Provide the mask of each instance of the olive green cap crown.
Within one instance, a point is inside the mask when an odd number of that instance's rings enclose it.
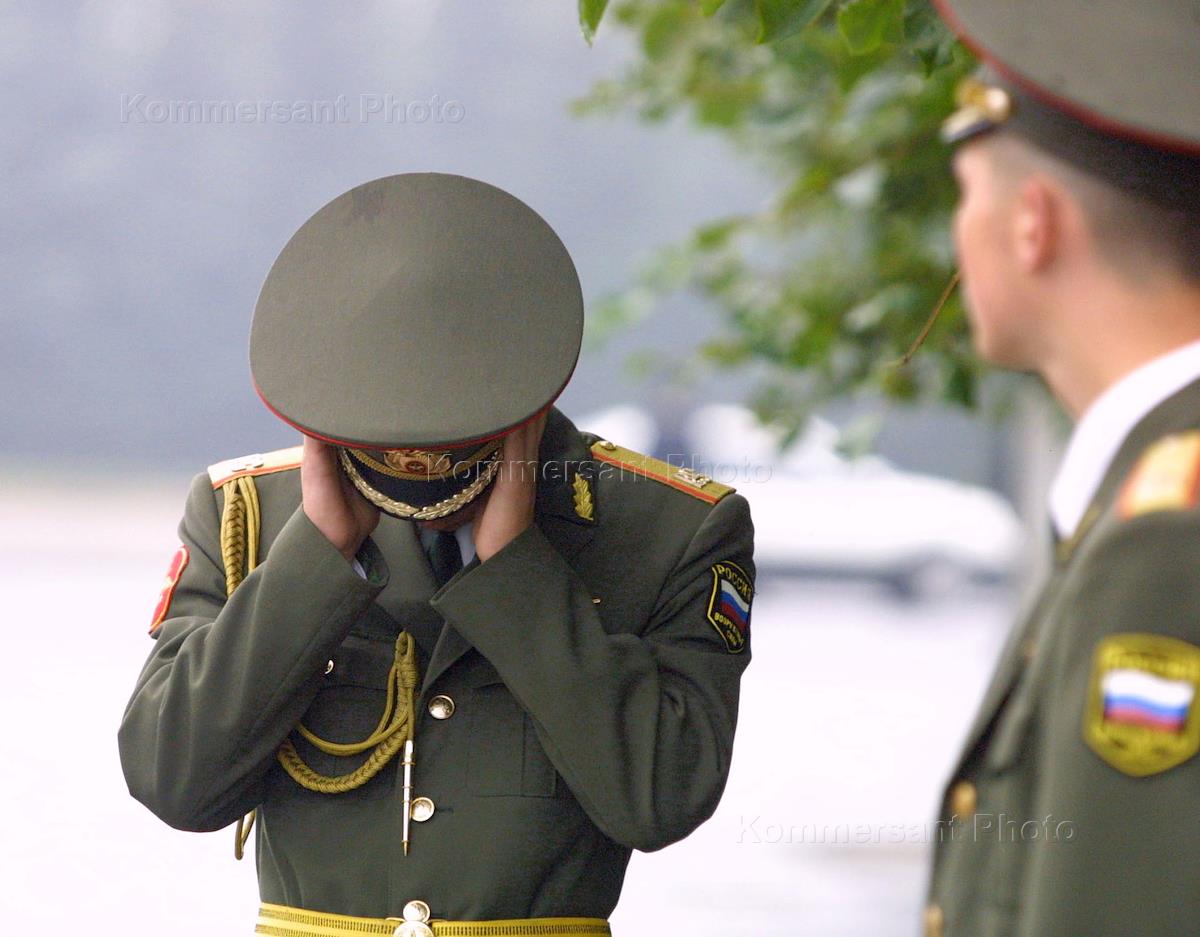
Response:
[[[582,297],[576,270],[562,241],[535,211],[501,189],[473,179],[441,173],[413,173],[386,177],[358,186],[325,205],[296,232],[272,266],[257,301],[250,338],[250,364],[256,388],[269,409],[303,432],[338,444],[382,450],[460,445],[501,435],[544,410],[564,388],[578,359],[583,323]]]

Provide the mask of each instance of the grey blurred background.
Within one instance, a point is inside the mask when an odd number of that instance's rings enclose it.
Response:
[[[356,183],[398,171],[439,170],[481,177],[520,196],[547,217],[573,253],[589,301],[627,284],[640,258],[708,219],[758,204],[768,184],[715,140],[680,125],[648,128],[628,119],[574,119],[568,105],[628,55],[622,36],[603,32],[593,49],[580,38],[573,2],[194,3],[116,0],[85,3],[10,2],[0,7],[4,182],[0,195],[4,341],[0,348],[4,441],[0,456],[0,578],[11,614],[5,704],[13,740],[2,789],[9,811],[0,874],[5,906],[23,931],[70,907],[88,906],[93,934],[249,932],[254,908],[253,868],[233,863],[226,834],[202,837],[168,831],[125,795],[115,756],[115,725],[147,649],[144,627],[175,544],[173,529],[190,475],[219,459],[294,444],[295,436],[256,401],[245,363],[249,316],[267,268],[295,228],[323,203]],[[927,846],[916,834],[864,843],[796,842],[795,829],[865,823],[872,829],[925,824],[1009,617],[1021,571],[1017,548],[986,575],[917,582],[807,560],[759,582],[755,663],[748,675],[735,773],[719,815],[685,844],[633,861],[617,933],[914,934]],[[992,489],[991,515],[1036,504],[1059,443],[1044,413],[1029,404],[1005,427],[943,411],[890,411],[877,444],[900,494],[858,513],[857,543],[902,539],[940,510],[925,475]],[[680,452],[687,417],[702,404],[743,400],[751,376],[707,371],[682,384],[669,375],[715,327],[709,309],[685,296],[604,344],[590,343],[560,406],[576,418],[617,403],[638,403],[659,426],[649,449]],[[196,121],[178,117],[198,102],[268,102],[262,115]],[[881,487],[870,477],[840,468],[847,513]],[[631,353],[651,350],[663,369],[638,379],[625,364]],[[843,425],[860,410],[848,404],[823,416]],[[889,506],[909,499],[912,515],[893,519]],[[971,535],[970,512],[954,519],[958,535]],[[771,824],[794,832],[772,843]],[[323,119],[302,119],[310,101]]]
[[[294,229],[323,203],[361,181],[397,172],[435,170],[474,175],[511,191],[537,208],[568,243],[589,298],[620,287],[643,252],[687,233],[698,221],[755,202],[766,190],[715,141],[680,128],[646,129],[631,121],[573,120],[567,105],[621,60],[623,43],[613,35],[589,49],[580,36],[572,4],[377,2],[347,7],[332,3],[176,4],[119,1],[78,5],[8,4],[0,15],[5,85],[3,229],[6,334],[0,378],[9,409],[5,437],[8,456],[81,458],[144,467],[202,467],[218,455],[291,444],[292,435],[260,407],[249,384],[245,348],[250,314],[265,272]],[[703,310],[681,308],[585,360],[562,402],[566,409],[640,394],[620,374],[624,350],[652,343],[678,355],[706,329]],[[265,102],[301,108],[308,102],[332,102],[319,121],[266,119],[190,121],[171,116],[171,102]]]
[[[606,32],[592,49],[580,38],[572,4],[377,2],[346,9],[327,3],[196,4],[121,1],[79,4],[9,3],[0,12],[0,57],[5,77],[3,157],[8,182],[0,196],[5,334],[0,367],[7,458],[174,469],[201,467],[219,455],[291,444],[293,435],[259,405],[249,384],[245,350],[249,319],[262,278],[287,238],[321,204],[357,183],[389,173],[433,169],[477,176],[512,191],[541,211],[569,245],[590,300],[622,287],[649,251],[686,235],[699,222],[753,206],[768,194],[767,182],[717,140],[683,126],[645,127],[630,119],[572,118],[568,105],[600,77],[613,75],[628,50],[620,33]],[[701,384],[670,388],[662,376],[634,382],[624,364],[630,350],[656,349],[665,374],[715,328],[705,307],[684,297],[610,342],[591,344],[561,404],[569,413],[624,400],[643,400],[673,419],[695,401],[740,398],[748,378],[722,373]],[[961,415],[899,412],[892,413],[879,446],[905,464],[1003,488],[1011,487],[997,434]],[[950,429],[955,445],[927,444]]]

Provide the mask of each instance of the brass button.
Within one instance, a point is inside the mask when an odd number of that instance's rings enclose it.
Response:
[[[325,676],[329,674],[333,671],[335,667],[335,663],[333,659],[328,659],[324,672]]]
[[[950,803],[951,813],[961,818],[969,818],[975,815],[978,805],[978,796],[976,786],[968,781],[960,781],[953,786],[950,793]]]
[[[420,900],[411,900],[404,907],[402,911],[403,921],[393,930],[393,937],[433,937],[433,932],[427,923],[431,913],[428,904]]]
[[[402,911],[402,916],[405,921],[410,922],[424,922],[428,921],[432,911],[426,902],[419,900],[412,900],[407,902]]]
[[[436,808],[434,802],[430,798],[421,796],[414,799],[411,804],[410,809],[410,817],[416,822],[424,822],[430,819],[434,814]]]
[[[614,451],[618,448],[617,445],[607,440],[599,440],[597,444],[603,449],[610,451]]]
[[[433,718],[440,720],[444,720],[450,718],[455,712],[456,705],[451,697],[444,695],[438,695],[429,700],[428,707],[428,711]]]
[[[930,904],[926,909],[924,915],[924,933],[925,937],[942,937],[944,930],[944,915],[942,909],[936,904]]]

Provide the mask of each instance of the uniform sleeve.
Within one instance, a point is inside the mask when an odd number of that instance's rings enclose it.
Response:
[[[284,526],[265,559],[226,600],[216,499],[206,476],[198,476],[192,487],[179,532],[189,557],[125,713],[118,736],[122,767],[131,794],[167,823],[182,830],[221,829],[259,803],[261,783],[279,745],[301,717],[318,690],[323,665],[383,586],[387,568],[369,540],[362,554],[373,574],[370,580],[361,578],[299,508]]]
[[[714,812],[729,770],[737,712],[740,677],[749,659],[749,643],[733,654],[708,616],[714,594],[714,564],[735,563],[752,579],[752,529],[747,502],[739,495],[729,495],[713,508],[668,576],[652,618],[607,634],[592,603],[592,593],[534,525],[496,554],[451,582],[433,600],[439,612],[495,666],[505,683],[530,716],[545,751],[593,822],[612,839],[631,848],[653,851],[685,836]]]
[[[1064,642],[1052,667],[1060,676],[1044,717],[1046,732],[1040,745],[1036,818],[1055,836],[1025,845],[1036,850],[1027,881],[1019,934],[1025,937],[1124,937],[1129,934],[1182,935],[1195,933],[1200,914],[1200,891],[1195,874],[1200,865],[1200,837],[1195,820],[1200,788],[1200,759],[1194,758],[1200,726],[1195,696],[1200,638],[1200,523],[1194,512],[1143,514],[1108,532],[1088,557],[1077,587],[1065,596]],[[1140,721],[1156,699],[1186,703],[1183,729],[1130,726]],[[1104,680],[1113,671],[1131,687],[1134,710],[1122,715],[1118,707],[1123,684]],[[1104,686],[1110,687],[1108,710],[1104,705]]]

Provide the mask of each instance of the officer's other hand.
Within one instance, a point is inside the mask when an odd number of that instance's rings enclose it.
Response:
[[[501,454],[502,462],[487,502],[473,532],[476,552],[480,561],[485,562],[530,526],[533,521],[538,467],[538,450],[546,423],[547,412],[517,429],[505,438]]]
[[[362,497],[338,466],[335,447],[310,437],[304,436],[301,466],[302,507],[307,517],[348,561],[352,561],[365,539],[375,528],[379,519],[379,510]]]

